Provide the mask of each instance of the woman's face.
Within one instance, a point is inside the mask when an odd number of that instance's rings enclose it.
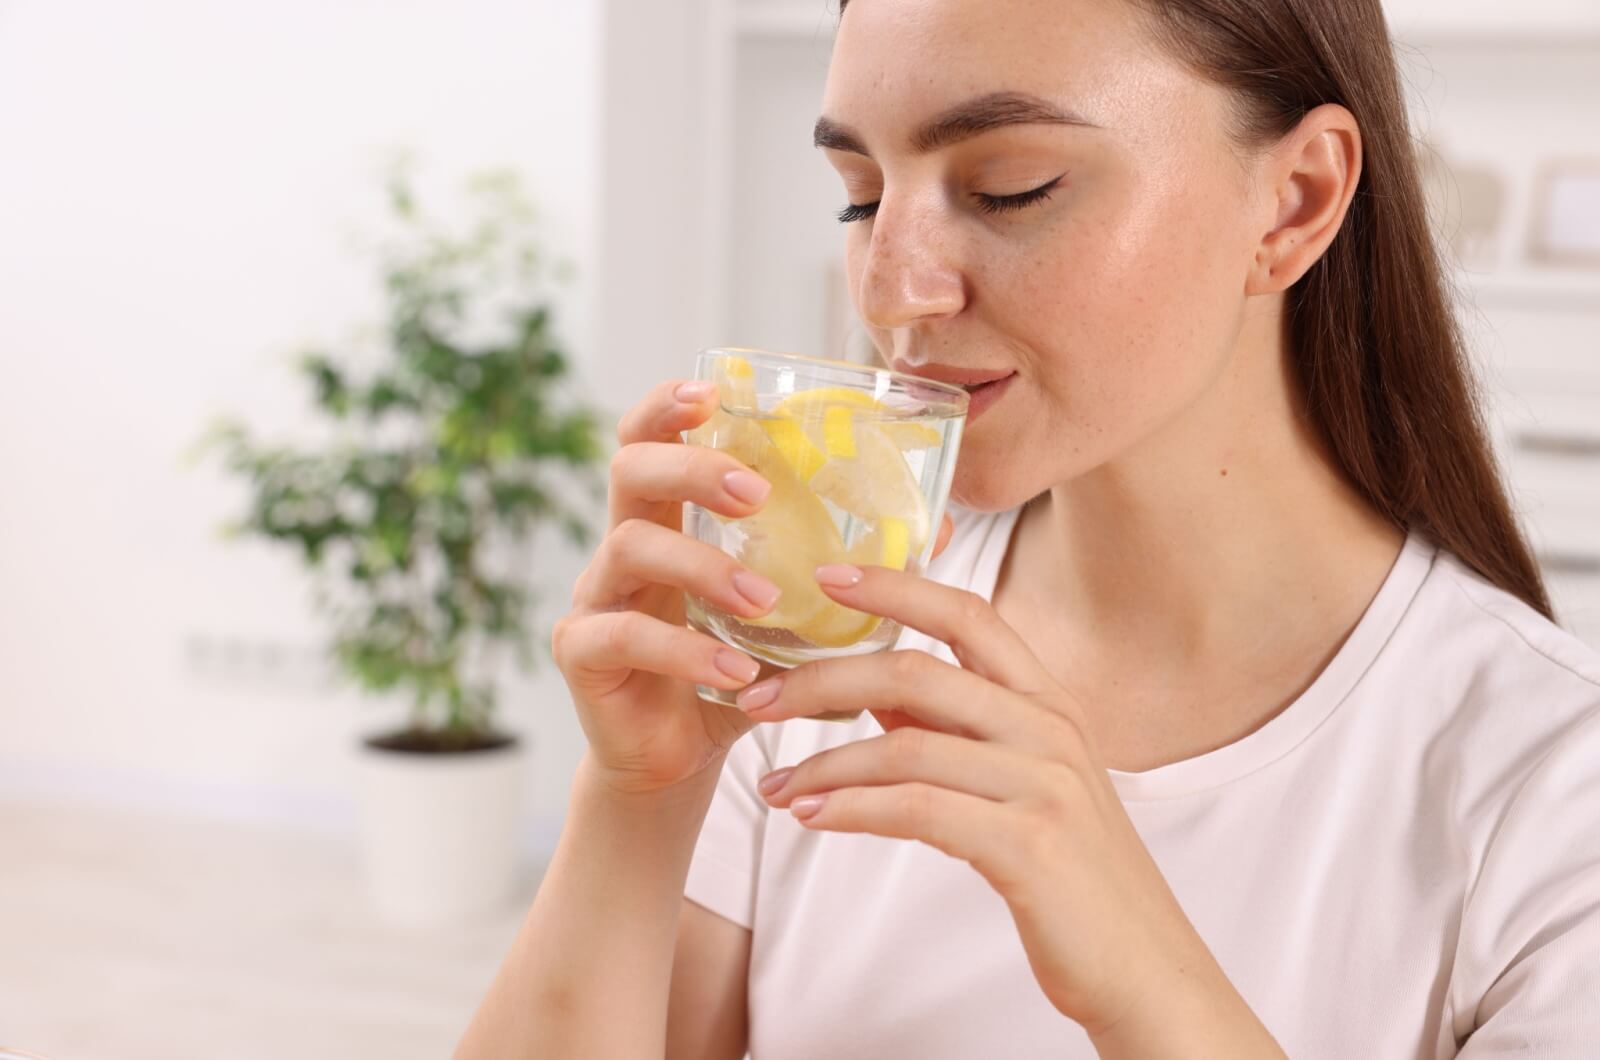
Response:
[[[1015,376],[976,396],[953,492],[961,502],[985,510],[1005,509],[1128,453],[1180,419],[1229,371],[1244,315],[1246,278],[1263,231],[1251,171],[1224,133],[1226,95],[1163,53],[1127,0],[851,0],[837,36],[817,135],[851,202],[871,215],[848,224],[847,268],[858,311],[880,353],[896,368],[939,377],[941,368]],[[999,93],[1025,94],[1071,118],[998,125],[994,116],[1022,115],[1029,104],[1007,99],[955,123],[942,138],[917,135],[953,108]],[[1048,186],[1047,195],[1003,201]]]

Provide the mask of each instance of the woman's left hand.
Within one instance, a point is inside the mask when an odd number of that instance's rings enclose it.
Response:
[[[831,749],[768,776],[768,804],[788,808],[807,828],[915,839],[971,864],[1008,904],[1035,976],[1051,1003],[1098,1039],[1143,1013],[1175,1015],[1173,991],[1230,989],[1137,834],[1100,762],[1079,703],[1051,677],[1015,631],[979,596],[889,568],[819,568],[818,580],[839,604],[899,621],[950,645],[960,668],[920,651],[895,651],[814,662],[744,689],[737,699],[755,721],[768,721],[866,707],[883,723],[887,734]]]

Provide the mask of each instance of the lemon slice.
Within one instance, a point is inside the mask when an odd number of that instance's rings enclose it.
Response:
[[[738,558],[743,564],[775,583],[782,592],[776,607],[763,617],[744,620],[752,625],[785,628],[804,636],[801,630],[824,617],[823,612],[840,607],[823,593],[813,576],[816,566],[840,561],[846,553],[836,525],[821,501],[802,483],[788,461],[767,444],[752,467],[773,485],[762,510],[738,522],[746,537]]]
[[[845,421],[845,410],[864,410],[872,414],[875,424],[903,450],[928,448],[941,444],[943,437],[939,431],[925,423],[910,419],[898,418],[895,410],[861,391],[842,387],[819,387],[789,395],[773,409],[775,415],[806,419],[821,413],[826,438],[829,418],[837,422]],[[830,444],[825,443],[824,449],[835,455]]]
[[[942,436],[938,431],[925,423],[906,420],[888,420],[879,425],[880,430],[903,450],[929,448],[941,444]]]
[[[907,524],[910,538],[919,549],[928,532],[926,504],[919,485],[899,447],[876,425],[858,423],[855,432],[856,455],[850,458],[834,457],[827,460],[808,480],[811,490],[845,511],[874,523],[887,517],[902,520]]]
[[[843,647],[856,643],[876,630],[881,618],[845,607],[828,597],[814,578],[817,566],[842,562],[880,562],[894,559],[893,530],[888,544],[860,542],[857,549],[846,551],[832,516],[775,446],[767,445],[754,466],[773,486],[762,511],[741,521],[747,537],[739,557],[746,566],[774,582],[782,592],[776,607],[768,614],[743,621],[756,626],[786,629],[802,640],[820,647]]]
[[[876,565],[904,571],[913,553],[910,528],[904,521],[886,516],[868,533],[861,538],[849,551],[850,563]]]
[[[900,450],[933,446],[941,440],[937,430],[920,423],[879,419],[888,408],[864,392],[842,387],[819,387],[789,395],[775,406],[762,428],[809,488],[844,510],[869,521],[888,516],[905,520],[913,538],[923,541],[927,533],[927,518],[921,488]]]
[[[832,406],[873,410],[878,413],[886,409],[877,399],[861,390],[835,386],[825,386],[812,388],[794,393],[786,397],[773,408],[774,414],[801,418],[818,415],[819,410]]]
[[[815,583],[814,569],[823,564],[848,562],[904,569],[926,542],[928,519],[922,493],[901,449],[936,445],[941,438],[931,428],[908,422],[886,423],[880,418],[887,409],[865,392],[826,386],[790,395],[768,412],[760,412],[753,393],[754,378],[748,362],[730,357],[717,377],[723,405],[690,439],[730,452],[771,483],[772,489],[760,512],[737,522],[745,532],[740,561],[779,586],[781,598],[768,615],[743,621],[756,626],[786,629],[811,645],[841,648],[858,642],[878,629],[883,619],[837,604]],[[847,551],[826,501],[872,524],[869,532]],[[891,435],[886,426],[921,428]]]
[[[826,408],[822,424],[823,448],[828,457],[854,458],[857,454],[854,425],[855,411],[848,406],[837,405]]]
[[[822,646],[841,647],[856,643],[875,632],[881,624],[882,617],[843,607],[830,601],[831,606],[819,610],[806,621],[790,628],[799,636],[814,644]],[[886,517],[848,553],[849,562],[884,566],[903,570],[910,557],[910,529],[904,521],[890,517]]]
[[[802,482],[808,482],[826,462],[828,458],[813,441],[799,422],[786,418],[762,420],[761,426],[775,449],[794,471]]]
[[[740,357],[729,357],[719,364],[715,377],[719,393],[719,408],[704,422],[686,433],[686,442],[726,452],[748,466],[753,466],[766,444],[766,437],[758,426],[748,418],[757,408],[754,386],[754,371],[748,361]]]

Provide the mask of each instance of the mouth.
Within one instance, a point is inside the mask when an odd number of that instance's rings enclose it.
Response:
[[[895,370],[922,378],[957,386],[969,394],[967,422],[972,423],[983,412],[1001,398],[1016,377],[1015,370],[964,368],[934,363],[914,366],[897,361],[891,365]]]
[[[1015,373],[1009,373],[999,378],[975,384],[964,384],[963,389],[967,390],[969,397],[967,420],[969,424],[976,420],[981,414],[1001,398],[1015,378]]]
[[[1014,370],[991,370],[964,368],[938,364],[928,364],[915,367],[898,363],[893,366],[895,370],[922,378],[959,386],[971,393],[985,385],[1004,380],[1014,374]]]

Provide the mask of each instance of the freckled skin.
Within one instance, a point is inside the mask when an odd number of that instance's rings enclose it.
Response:
[[[1176,63],[1152,42],[1136,9],[1121,0],[858,0],[843,18],[821,110],[859,133],[872,157],[827,150],[852,203],[880,202],[876,217],[848,226],[846,268],[861,318],[882,355],[910,366],[930,362],[1018,372],[1008,392],[966,434],[952,494],[963,504],[989,510],[1011,507],[1061,482],[1090,473],[1145,445],[1231,385],[1252,345],[1240,340],[1256,312],[1244,290],[1261,234],[1272,219],[1252,180],[1251,163],[1224,134],[1226,94]],[[1028,92],[1075,110],[1101,128],[1031,125],[998,130],[921,157],[908,150],[908,131],[956,102],[998,90]],[[975,207],[975,193],[1010,196],[1065,175],[1050,199],[1007,214],[988,216]],[[1193,474],[1227,455],[1219,441]]]

